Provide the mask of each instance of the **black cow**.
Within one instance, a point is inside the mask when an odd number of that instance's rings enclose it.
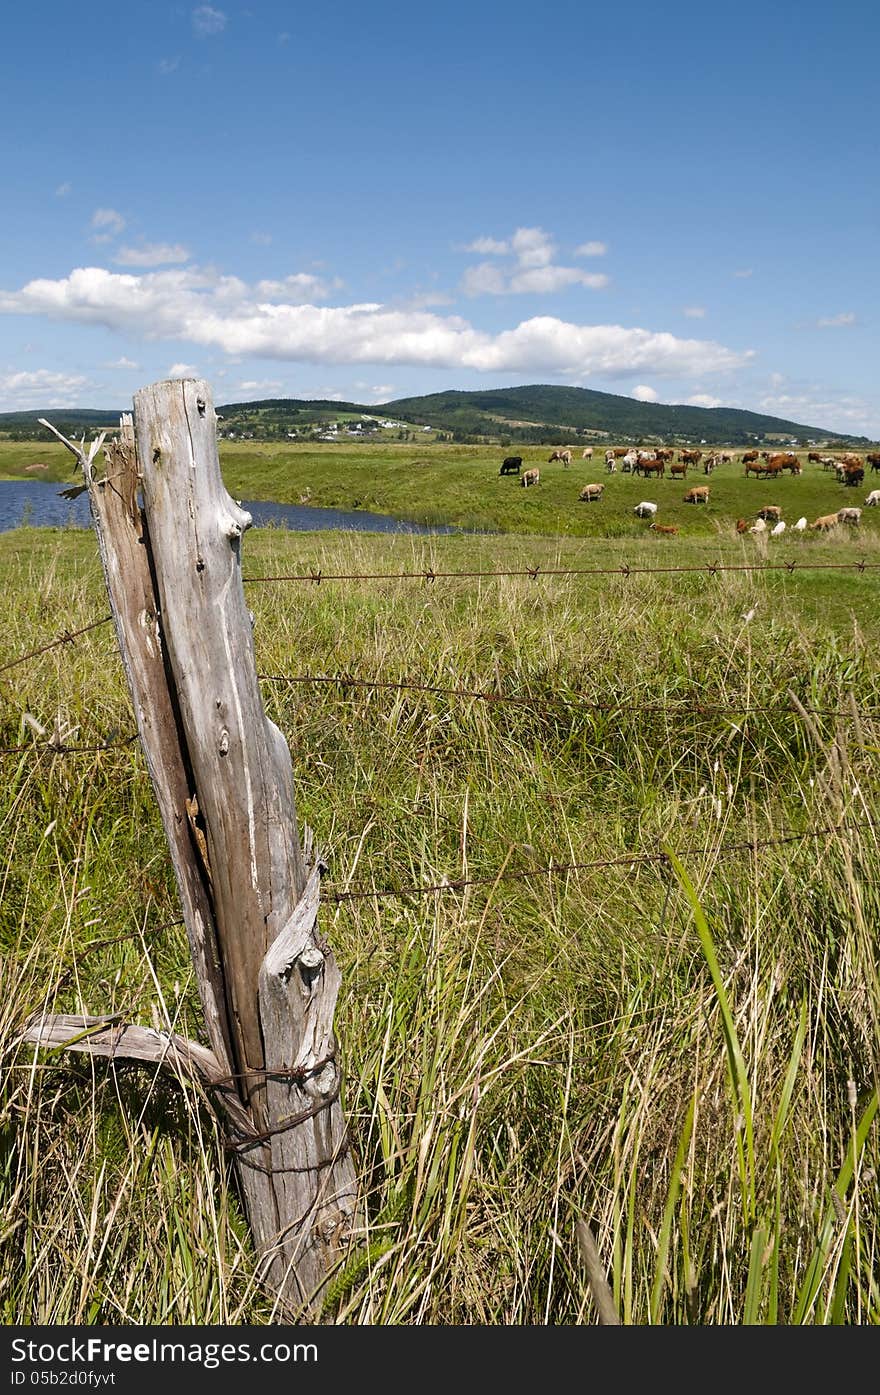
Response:
[[[504,459],[500,468],[499,474],[504,475],[510,473],[519,473],[522,463],[522,457],[512,456]]]

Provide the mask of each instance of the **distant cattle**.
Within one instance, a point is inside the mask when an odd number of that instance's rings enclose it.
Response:
[[[780,519],[770,531],[770,536],[780,536],[786,529],[786,525],[785,521]]]
[[[759,451],[755,449],[746,452],[742,455],[741,460],[742,463],[747,465],[757,461],[760,457]]]
[[[880,489],[876,489],[871,491],[864,501],[867,506],[880,506]]]
[[[581,490],[579,496],[579,501],[595,502],[602,498],[604,487],[602,483],[595,482],[586,484]]]
[[[570,466],[572,457],[571,451],[567,449],[555,449],[549,458],[548,463],[561,462],[567,468]]]
[[[688,467],[687,463],[682,462],[670,463],[670,474],[672,478],[680,477],[681,478],[685,478],[687,473]]]
[[[805,516],[798,519],[796,523],[793,525],[795,530],[802,531],[807,528],[807,520]]]
[[[614,457],[612,453],[610,456],[606,456],[605,465],[605,469],[607,473],[616,473],[617,465]]]
[[[640,518],[648,517],[652,517],[657,513],[658,504],[648,501],[642,501],[634,508],[633,512]]]
[[[623,454],[621,467],[623,473],[631,473],[636,471],[636,467],[639,459],[639,453],[635,450],[628,450]]]
[[[871,453],[865,456],[866,461],[870,466],[872,472],[876,471],[880,472],[880,453]]]
[[[621,458],[627,454],[631,448],[626,446],[613,447],[613,453],[616,458]]]
[[[538,484],[540,479],[539,469],[535,467],[522,471],[521,478],[521,483],[523,487],[527,487]]]
[[[679,530],[677,526],[660,524],[653,522],[649,525],[649,529],[664,535],[670,535],[677,534]]]
[[[709,498],[710,491],[709,486],[695,486],[688,491],[683,498],[684,503],[707,503]]]
[[[582,454],[582,459],[591,460],[593,456],[593,447],[588,446],[583,449]]]
[[[605,461],[606,467],[613,466],[616,458],[616,452],[611,449],[605,450]]]
[[[519,473],[522,465],[522,457],[516,456],[511,456],[504,459],[500,468],[499,475],[505,475],[511,473]]]
[[[856,487],[862,484],[864,479],[864,470],[862,466],[846,465],[840,477],[845,486]]]
[[[861,517],[861,507],[845,507],[837,511],[837,518],[840,523],[850,525],[859,525]]]
[[[736,520],[736,532],[742,534],[749,530],[749,521],[746,519],[741,517]]]
[[[827,531],[838,525],[839,521],[837,513],[833,513],[819,517],[808,525],[811,530],[822,531]]]
[[[722,464],[722,457],[720,452],[712,452],[706,459],[703,464],[703,470],[705,475],[710,475],[718,465]]]
[[[703,451],[696,449],[684,449],[680,451],[678,458],[680,463],[698,465],[703,455]]]
[[[644,476],[655,475],[659,477],[664,477],[666,468],[664,460],[650,459],[641,456],[633,468],[633,472]]]
[[[782,515],[782,507],[773,505],[775,506],[765,506],[757,511],[756,516],[768,521],[778,521]]]

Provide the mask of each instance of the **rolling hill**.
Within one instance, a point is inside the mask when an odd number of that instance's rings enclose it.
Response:
[[[286,398],[222,404],[217,409],[224,420],[224,429],[260,439],[285,437],[292,432],[302,437],[326,429],[328,422],[349,418],[386,416],[419,428],[426,426],[460,440],[561,444],[576,435],[587,439],[691,441],[746,445],[762,440],[787,440],[865,445],[867,438],[839,433],[821,425],[802,423],[731,407],[710,408],[642,402],[633,398],[578,387],[532,385],[476,391],[455,390],[367,405],[348,402]],[[43,415],[63,431],[112,427],[118,422],[120,411],[61,408],[0,414],[0,433],[42,440],[47,434],[37,420]]]

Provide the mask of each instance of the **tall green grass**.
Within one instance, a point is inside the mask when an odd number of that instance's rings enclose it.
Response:
[[[365,1203],[368,1234],[334,1282],[324,1317],[343,1324],[594,1324],[599,1308],[578,1250],[578,1221],[590,1226],[623,1324],[876,1324],[880,1318],[876,1121],[880,1027],[876,939],[880,913],[880,721],[878,618],[873,574],[706,575],[246,585],[262,675],[342,677],[325,685],[264,680],[265,706],[292,746],[299,817],[313,828],[329,864],[328,889],[401,893],[324,902],[320,916],[344,974],[336,1021],[346,1069],[343,1098]],[[22,1046],[20,1027],[35,1009],[102,1011],[200,1036],[200,1013],[165,844],[137,744],[80,756],[28,752],[3,755],[0,950],[0,1314],[6,1323],[271,1323],[277,1311],[258,1283],[229,1160],[206,1102],[173,1080]],[[245,574],[580,565],[614,556],[612,541],[320,536],[265,530],[245,538]],[[36,727],[85,746],[127,737],[134,727],[110,625],[1,674],[3,747],[39,741]],[[39,532],[0,537],[0,576],[9,601],[0,664],[107,609],[91,536]],[[506,694],[519,702],[354,687],[345,675]],[[844,830],[766,847],[767,839],[843,824]],[[656,540],[640,539],[628,556],[650,566]],[[703,555],[679,540],[670,556],[685,564]],[[412,890],[445,880],[473,883],[444,893]],[[618,865],[540,870],[617,859]]]

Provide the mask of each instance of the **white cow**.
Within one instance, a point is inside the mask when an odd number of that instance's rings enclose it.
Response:
[[[793,526],[795,530],[804,531],[807,527],[807,521],[806,517],[800,517]]]
[[[786,529],[786,522],[780,519],[770,531],[770,536],[780,536]]]
[[[880,506],[880,489],[876,489],[871,491],[864,501],[867,506]]]
[[[642,501],[634,508],[633,512],[639,517],[652,517],[657,513],[658,504],[648,501]]]
[[[593,448],[589,446],[583,449],[582,455],[582,459],[592,460],[593,454]]]

